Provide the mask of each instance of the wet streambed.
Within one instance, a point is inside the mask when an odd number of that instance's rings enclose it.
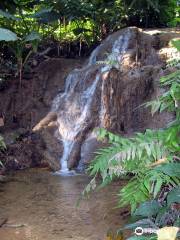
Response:
[[[87,176],[74,176],[70,177],[54,176],[50,173],[46,171],[35,169],[25,171],[14,174],[11,178],[11,181],[0,187],[0,216],[8,219],[7,224],[13,225],[14,227],[5,227],[0,228],[0,240],[66,240],[70,239],[79,240],[104,240],[108,228],[117,229],[124,224],[125,220],[122,219],[119,210],[113,208],[117,202],[116,195],[117,191],[119,188],[119,183],[115,183],[107,188],[100,191],[100,192],[93,194],[89,200],[83,201],[81,202],[79,207],[75,206],[81,192],[89,180]],[[15,227],[22,224],[25,226]]]

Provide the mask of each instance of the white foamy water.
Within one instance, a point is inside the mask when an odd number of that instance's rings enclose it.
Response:
[[[112,67],[120,68],[121,63],[123,56],[126,51],[128,47],[130,36],[129,29],[122,35],[113,43],[111,52],[104,61],[108,61],[114,60],[114,64],[105,66],[99,65],[96,75],[91,83],[88,83],[88,80],[93,72],[97,61],[97,57],[101,50],[103,43],[93,51],[90,57],[88,64],[84,68],[80,69],[76,69],[70,73],[66,80],[65,90],[64,93],[60,94],[54,99],[52,107],[52,112],[58,112],[58,129],[60,137],[64,147],[63,155],[60,161],[61,163],[61,169],[60,173],[69,173],[68,165],[68,161],[73,151],[78,137],[81,132],[86,129],[88,122],[91,117],[91,108],[98,84],[101,80],[101,108],[99,112],[100,126],[102,126],[103,118],[104,120],[105,110],[103,97],[104,87],[104,82],[107,78],[102,75],[108,74]],[[111,41],[110,37],[105,41]]]

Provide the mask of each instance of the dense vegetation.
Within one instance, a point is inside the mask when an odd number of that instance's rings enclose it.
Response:
[[[21,86],[23,70],[30,56],[38,50],[43,51],[48,50],[50,45],[54,51],[55,57],[64,56],[68,57],[87,56],[96,45],[109,34],[125,26],[154,27],[165,27],[178,26],[179,22],[179,1],[175,0],[143,0],[139,1],[133,0],[65,0],[52,1],[44,0],[13,0],[9,1],[1,1],[0,6],[0,61],[3,66],[5,58],[5,67],[8,67],[14,75],[19,77]],[[7,77],[1,74],[2,81]]]
[[[106,0],[95,0],[91,1],[87,0],[60,0],[56,1],[40,0],[13,0],[9,1],[1,1],[0,6],[0,27],[9,29],[18,35],[21,39],[32,32],[32,31],[40,34],[42,39],[46,39],[57,40],[59,44],[59,48],[62,49],[64,45],[74,42],[79,51],[80,56],[82,45],[91,46],[98,43],[110,33],[126,26],[153,27],[162,27],[177,26],[179,19],[179,8],[177,0]],[[0,38],[2,41],[2,32]]]
[[[98,153],[96,157],[89,167],[90,175],[94,177],[84,191],[84,195],[88,194],[94,189],[105,186],[110,183],[115,179],[120,178],[129,174],[133,175],[124,187],[119,191],[119,202],[118,206],[121,207],[131,205],[131,216],[136,219],[136,222],[125,226],[125,229],[135,229],[138,227],[158,229],[167,226],[171,226],[178,227],[180,224],[179,219],[180,215],[179,208],[180,200],[179,196],[180,192],[180,140],[179,136],[180,132],[180,80],[179,59],[168,64],[174,65],[178,70],[160,79],[160,86],[168,89],[154,101],[146,103],[146,107],[151,107],[152,114],[158,112],[167,111],[175,113],[175,117],[174,121],[169,123],[165,128],[157,130],[147,129],[145,133],[138,133],[133,137],[129,138],[121,137],[111,133],[104,129],[99,129],[99,138],[108,140],[110,146],[102,149]],[[156,235],[149,237],[132,237],[131,240],[140,239],[157,239]],[[180,40],[171,42],[180,52]],[[101,178],[101,183],[99,187],[97,178],[100,174]],[[162,234],[161,230],[158,234]],[[164,234],[167,234],[168,230]],[[171,239],[176,239],[172,237]]]

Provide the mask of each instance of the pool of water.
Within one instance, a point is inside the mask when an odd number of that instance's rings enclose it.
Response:
[[[0,240],[67,240],[71,239],[76,240],[104,240],[107,232],[110,228],[116,230],[124,224],[125,220],[121,218],[120,210],[113,209],[117,203],[117,199],[116,195],[117,191],[120,187],[120,183],[114,183],[110,186],[92,195],[90,199],[81,201],[79,206],[76,204],[81,192],[89,181],[88,177],[84,175],[68,176],[53,175],[45,170],[33,169],[31,170],[23,171],[13,174],[10,181],[0,187],[0,218],[8,218],[7,222],[11,227],[5,226],[0,228]],[[20,227],[15,226],[24,225]]]

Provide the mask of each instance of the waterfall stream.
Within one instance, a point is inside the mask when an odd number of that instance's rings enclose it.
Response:
[[[101,53],[103,48],[103,43],[94,50],[90,56],[89,61],[87,65],[81,69],[76,69],[70,73],[66,80],[65,89],[64,93],[57,95],[53,102],[51,112],[57,112],[58,116],[58,131],[59,135],[64,147],[63,155],[60,161],[61,165],[61,169],[60,173],[65,173],[65,174],[69,172],[68,165],[68,161],[73,151],[78,137],[86,128],[91,118],[91,109],[94,97],[96,93],[97,87],[100,85],[101,92],[100,101],[101,106],[99,112],[99,126],[103,126],[102,122],[104,115],[106,111],[104,105],[103,98],[104,84],[105,78],[103,78],[103,74],[108,74],[112,67],[120,68],[123,57],[127,50],[129,45],[130,33],[129,28],[124,33],[111,43],[112,39],[109,36],[104,42],[110,41],[112,47],[110,52],[107,57],[107,53],[103,54],[106,55],[102,61],[103,64],[98,64],[98,57]],[[95,75],[94,80],[89,83],[88,79],[89,80],[94,71],[96,71]]]

